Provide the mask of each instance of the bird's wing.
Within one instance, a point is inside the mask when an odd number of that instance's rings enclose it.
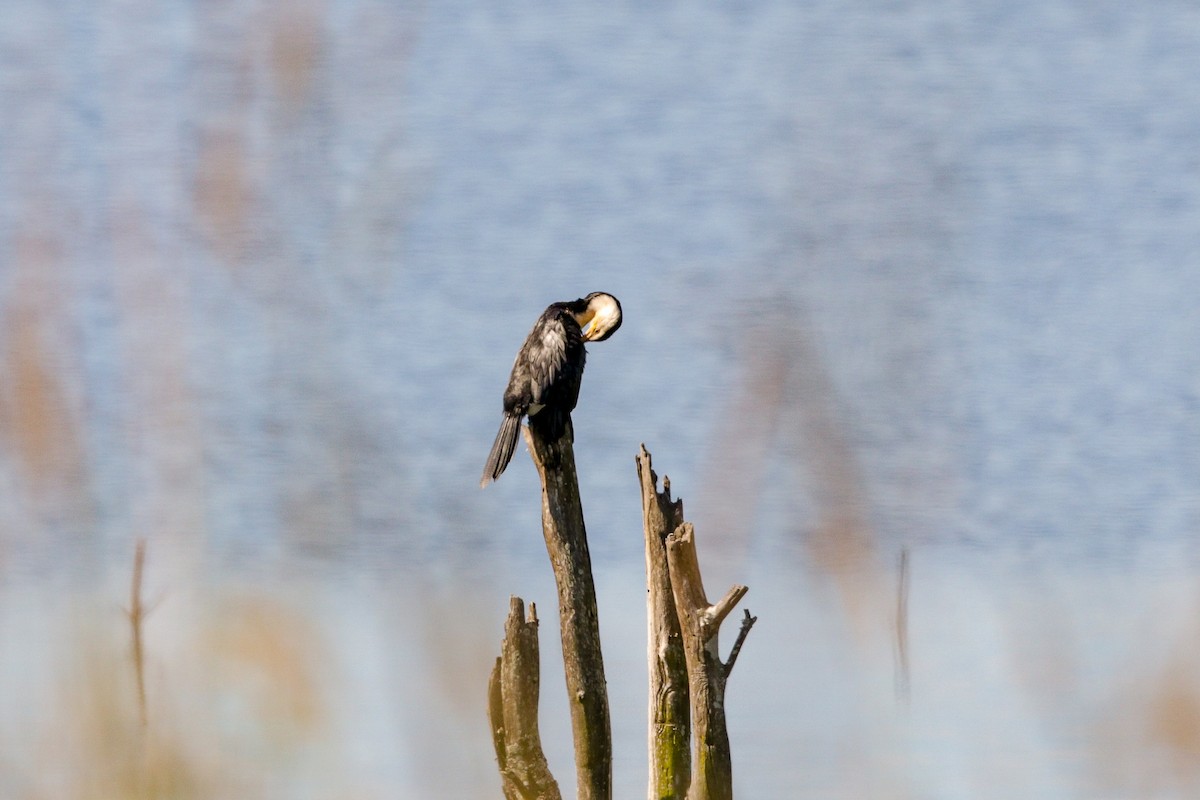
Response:
[[[557,315],[550,318],[543,317],[530,336],[528,346],[524,351],[528,357],[530,389],[533,403],[545,403],[552,388],[558,380],[568,361],[569,336],[562,319]]]
[[[526,413],[530,405],[545,405],[557,396],[559,383],[573,358],[578,358],[576,347],[583,347],[577,324],[558,309],[551,307],[540,317],[527,337],[516,357],[504,398],[505,410],[511,413]]]

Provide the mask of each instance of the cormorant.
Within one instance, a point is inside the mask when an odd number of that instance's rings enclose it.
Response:
[[[586,356],[584,342],[602,341],[610,337],[622,324],[621,304],[613,295],[595,291],[585,298],[552,304],[542,313],[517,354],[503,400],[504,418],[483,471],[481,487],[500,476],[512,458],[519,434],[521,418],[526,415],[547,441],[555,441],[570,429],[570,412],[576,407]]]

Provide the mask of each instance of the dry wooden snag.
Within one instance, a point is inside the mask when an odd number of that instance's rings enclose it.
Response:
[[[725,694],[726,684],[748,632],[757,619],[746,610],[737,639],[726,662],[719,658],[717,634],[721,623],[748,590],[746,586],[734,584],[716,604],[708,603],[703,587],[696,550],[693,525],[685,522],[667,537],[668,562],[673,592],[682,630],[693,716],[694,755],[692,787],[688,797],[694,800],[730,800],[732,796],[732,766],[725,711]]]
[[[600,640],[597,604],[572,444],[570,435],[548,443],[535,426],[527,426],[523,431],[542,484],[542,517],[544,537],[556,581],[565,676],[570,703],[579,799],[584,800],[610,800],[612,747],[607,691]]]
[[[651,457],[643,444],[636,459],[641,482],[647,570],[648,657],[650,680],[650,764],[649,799],[723,800],[732,797],[731,755],[724,709],[725,685],[755,617],[746,612],[738,635],[727,662],[720,661],[717,634],[721,623],[749,589],[735,584],[718,603],[710,606],[704,593],[692,524],[684,522],[682,500],[671,500],[669,479],[664,477],[662,493],[657,490],[657,476],[651,468]],[[689,760],[689,735],[695,738],[695,755]]]
[[[647,571],[648,656],[650,679],[649,726],[650,800],[724,800],[732,797],[732,769],[724,706],[726,682],[755,618],[746,613],[736,641],[725,663],[718,656],[717,635],[720,624],[744,595],[748,588],[735,584],[717,604],[709,604],[704,593],[692,525],[684,521],[682,502],[671,498],[668,478],[659,493],[650,455],[643,445],[636,460],[641,483]],[[611,800],[611,734],[594,587],[570,436],[547,443],[536,429],[525,428],[525,436],[542,482],[543,530],[557,585],[565,673],[571,709],[579,799]],[[538,677],[536,614],[525,620],[521,600],[512,598],[502,655],[495,664],[489,687],[489,712],[505,796],[510,800],[560,797],[542,752],[537,725]]]
[[[680,626],[675,607],[667,561],[666,539],[683,521],[683,502],[671,499],[669,478],[663,479],[663,490],[659,493],[650,455],[643,444],[636,458],[637,469],[641,485],[647,582],[648,678],[648,717],[649,799],[685,798],[691,779],[691,725],[687,669]]]
[[[538,723],[540,671],[536,606],[531,603],[529,615],[526,619],[522,598],[512,596],[501,653],[497,659],[490,676],[488,711],[503,789],[506,800],[562,800],[559,788],[549,769],[541,744]]]

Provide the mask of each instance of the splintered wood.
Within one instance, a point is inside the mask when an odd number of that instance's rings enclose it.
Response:
[[[664,478],[664,491],[658,492],[649,454],[643,445],[637,459],[642,489],[647,566],[650,692],[650,797],[701,800],[726,800],[733,797],[731,757],[724,707],[725,686],[745,639],[756,618],[746,612],[736,641],[727,661],[720,660],[717,634],[721,624],[749,589],[734,584],[716,604],[709,604],[703,587],[693,526],[683,520],[682,501],[671,501],[669,481]],[[689,704],[694,753],[689,772],[687,710]]]

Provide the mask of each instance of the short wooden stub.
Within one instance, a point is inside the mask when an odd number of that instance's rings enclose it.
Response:
[[[561,800],[560,790],[550,771],[541,745],[538,724],[540,669],[536,607],[531,603],[529,618],[525,616],[523,600],[513,595],[510,603],[501,655],[496,661],[490,677],[488,712],[504,793],[506,800]]]

